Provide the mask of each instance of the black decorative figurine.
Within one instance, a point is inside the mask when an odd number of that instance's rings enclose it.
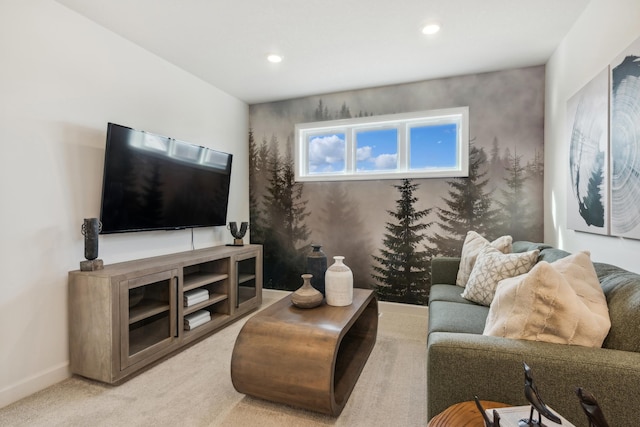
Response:
[[[576,393],[580,401],[580,404],[589,422],[589,427],[610,427],[604,416],[604,414],[597,401],[594,395],[582,388],[578,386]]]
[[[80,261],[80,267],[81,271],[91,271],[103,269],[103,260],[97,259],[98,255],[98,235],[102,228],[102,225],[97,218],[85,218],[81,230],[84,237],[84,255],[87,261]]]
[[[533,380],[531,368],[524,362],[524,375],[525,377],[524,392],[526,398],[531,404],[531,411],[528,419],[521,419],[519,422],[519,427],[535,426],[542,427],[546,426],[541,421],[542,416],[558,424],[561,424],[561,420],[557,415],[550,411],[543,401],[537,388]],[[538,419],[537,421],[533,419],[533,415],[534,409],[538,411]]]
[[[248,222],[242,222],[239,231],[236,222],[229,222],[229,229],[231,233],[234,238],[234,243],[230,246],[244,246],[243,239],[244,235],[245,235],[248,228]]]
[[[494,408],[493,413],[493,421],[491,421],[486,413],[479,400],[477,396],[474,396],[474,400],[478,409],[482,416],[486,427],[500,427],[500,417],[498,413]]]

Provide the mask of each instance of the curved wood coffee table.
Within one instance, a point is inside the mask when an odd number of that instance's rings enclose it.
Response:
[[[256,314],[245,323],[236,340],[231,361],[231,376],[233,385],[238,392],[273,401],[332,415],[339,415],[344,407],[376,341],[378,318],[378,307],[373,291],[355,288],[353,294],[353,304],[343,307],[329,306],[325,304],[311,309],[301,309],[292,305],[290,295]]]
[[[432,418],[427,427],[485,427],[484,421],[474,401],[466,401],[451,406],[433,418]],[[480,401],[483,408],[488,409],[510,407],[511,405],[499,402],[489,401]]]

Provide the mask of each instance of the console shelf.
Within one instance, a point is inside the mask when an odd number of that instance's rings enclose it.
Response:
[[[260,306],[262,301],[262,246],[258,245],[222,246],[108,265],[97,271],[73,271],[69,273],[70,367],[73,373],[108,383],[118,383],[147,366],[182,349],[188,344],[207,336]],[[185,292],[197,290],[201,294],[208,295],[208,299],[185,307]],[[185,325],[185,316],[194,313],[208,319],[203,323],[198,322]]]

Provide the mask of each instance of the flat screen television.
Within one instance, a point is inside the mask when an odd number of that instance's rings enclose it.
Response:
[[[165,230],[226,225],[232,155],[174,139],[115,124],[109,122],[107,131],[100,219],[102,223],[101,234],[154,230]]]

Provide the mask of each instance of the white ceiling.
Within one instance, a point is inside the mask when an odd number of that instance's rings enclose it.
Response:
[[[228,93],[250,104],[349,90],[544,64],[591,0],[231,0],[56,0],[64,5]],[[435,36],[424,36],[420,31],[422,24],[438,20],[443,30]],[[280,64],[267,63],[266,57],[271,51],[285,56]]]

